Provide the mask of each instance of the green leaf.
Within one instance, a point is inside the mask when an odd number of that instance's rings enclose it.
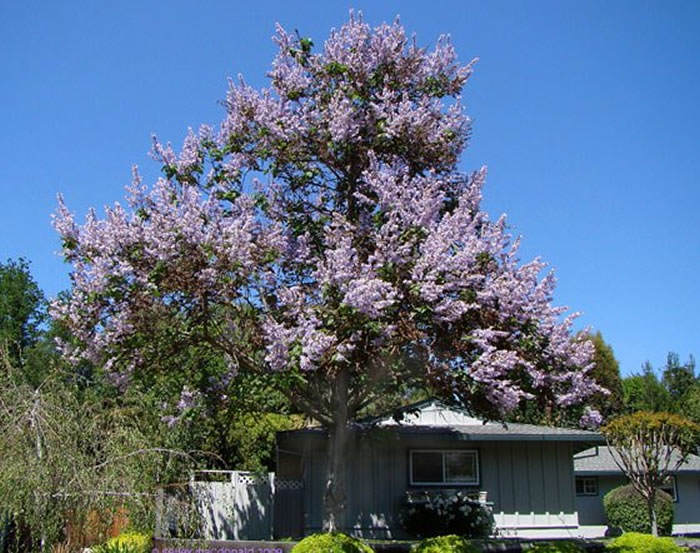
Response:
[[[239,198],[241,194],[238,190],[233,189],[225,191],[217,191],[217,198],[220,200],[224,200],[233,203]]]
[[[302,50],[305,54],[309,54],[314,44],[311,38],[307,37],[300,39],[300,45]]]
[[[333,76],[338,76],[343,74],[348,71],[348,67],[345,65],[335,61],[328,63],[324,68],[328,75]]]
[[[163,165],[162,170],[167,179],[171,179],[175,176],[177,175],[177,170],[175,166],[173,165]]]

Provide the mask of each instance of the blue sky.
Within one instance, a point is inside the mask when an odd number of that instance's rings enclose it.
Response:
[[[556,1],[307,2],[55,1],[0,3],[0,119],[3,125],[0,137],[0,260],[22,256],[30,260],[33,274],[48,296],[68,287],[68,268],[56,254],[59,244],[49,220],[60,191],[81,221],[90,205],[99,208],[122,198],[133,163],[152,181],[158,168],[147,155],[152,133],[179,146],[189,126],[220,121],[227,77],[242,73],[250,84],[262,86],[275,49],[270,39],[276,20],[321,44],[331,27],[342,25],[350,7],[361,10],[371,24],[392,20],[397,14],[422,45],[432,45],[439,34],[449,32],[462,59],[481,58],[464,96],[474,123],[473,139],[460,164],[465,171],[489,165],[484,207],[494,216],[506,212],[514,232],[523,236],[522,258],[539,255],[554,267],[559,280],[556,302],[583,312],[579,325],[600,330],[615,352],[624,374],[636,371],[646,359],[661,367],[668,351],[677,351],[683,360],[700,352],[700,222],[697,215],[700,202],[700,2]]]

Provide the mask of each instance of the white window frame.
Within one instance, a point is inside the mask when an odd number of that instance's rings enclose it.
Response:
[[[409,452],[409,483],[413,486],[439,486],[443,487],[448,486],[477,486],[480,484],[479,455],[478,450],[474,449],[411,449]],[[413,453],[441,453],[442,465],[442,482],[426,482],[414,481],[413,476]],[[475,467],[475,479],[468,481],[445,481],[446,467],[446,453],[469,453],[473,455]]]
[[[579,493],[577,489],[575,489],[576,494],[575,495],[580,497],[583,496],[599,496],[599,487],[598,478],[595,476],[576,476],[575,479],[575,483],[580,480],[584,482],[582,486],[583,488],[583,492]],[[595,486],[595,492],[586,491],[586,481],[590,481],[594,482]]]

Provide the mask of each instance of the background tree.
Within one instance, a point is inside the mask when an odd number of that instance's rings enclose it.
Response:
[[[647,503],[653,536],[658,536],[658,529],[655,505],[657,490],[664,485],[672,474],[686,461],[689,454],[695,452],[700,434],[700,426],[685,418],[669,413],[639,412],[618,417],[601,428],[609,446],[614,447],[613,458],[638,492],[643,496]]]
[[[669,394],[672,408],[674,412],[688,414],[684,413],[686,400],[691,392],[698,382],[695,375],[695,362],[694,358],[691,354],[688,360],[685,364],[681,364],[677,353],[669,352],[667,356],[667,361],[662,373],[662,382]]]
[[[304,426],[304,417],[295,412],[274,384],[274,378],[266,378],[258,374],[243,372],[232,377],[227,373],[223,355],[190,347],[187,351],[164,357],[150,366],[149,373],[136,373],[124,390],[127,394],[134,391],[149,402],[144,408],[160,414],[160,420],[167,425],[166,440],[172,447],[207,452],[200,460],[206,464],[197,468],[212,468],[246,470],[267,472],[274,470],[275,451],[274,438],[276,430],[287,430]],[[180,369],[174,372],[171,366],[176,366]]]
[[[594,394],[587,403],[599,410],[606,419],[622,413],[624,408],[624,397],[619,365],[610,344],[606,343],[600,331],[598,331],[590,337],[595,349],[593,358],[594,366],[590,373],[593,379],[608,392]]]
[[[684,365],[680,363],[678,354],[670,352],[667,357],[666,364],[660,372],[661,379],[648,361],[642,366],[642,373],[626,377],[623,381],[623,390],[625,411],[632,412],[643,410],[650,411],[667,411],[682,415],[696,422],[700,422],[700,379],[695,374],[695,362],[692,354]]]
[[[700,424],[700,382],[696,381],[684,397],[682,413],[688,418],[698,424]]]
[[[0,347],[4,347],[10,356],[12,362],[19,366],[24,364],[26,351],[35,345],[40,337],[42,324],[46,321],[46,302],[42,292],[30,273],[29,264],[25,259],[20,258],[16,260],[9,260],[5,263],[0,263]]]
[[[625,407],[628,412],[645,411],[659,412],[664,411],[670,411],[672,407],[671,397],[669,393],[657,376],[651,364],[648,361],[643,364],[641,373],[633,375],[624,379],[622,383]]]
[[[139,402],[122,400],[117,404],[79,387],[71,376],[53,370],[37,388],[26,381],[22,372],[12,366],[7,355],[0,351],[0,488],[4,512],[8,513],[27,540],[20,549],[24,551],[45,551],[50,545],[64,540],[67,521],[79,526],[92,513],[115,513],[118,508],[127,508],[132,525],[142,528],[153,528],[154,494],[158,486],[188,479],[187,469],[196,463],[185,451],[169,448],[157,437],[165,434],[161,425],[160,432],[143,432],[148,428]]]
[[[589,377],[593,347],[589,340],[570,337],[573,315],[561,320],[565,309],[552,306],[554,275],[539,277],[545,265],[537,259],[521,265],[503,217],[494,223],[480,207],[485,169],[466,176],[456,170],[471,127],[458,99],[473,67],[460,65],[448,40],[442,37],[432,52],[415,45],[398,22],[373,29],[357,16],[331,34],[319,53],[310,39],[278,29],[279,52],[270,71],[271,87],[258,93],[242,81],[231,85],[225,102],[226,116],[216,131],[207,126],[188,134],[180,154],[155,140],[153,154],[162,164],[164,176],[149,190],[136,174],[128,195],[128,210],[117,204],[100,220],[93,211],[79,227],[61,200],[55,223],[63,241],[64,255],[73,265],[71,298],[55,305],[54,314],[69,325],[78,341],[64,349],[68,359],[90,358],[125,378],[138,378],[163,348],[203,347],[225,354],[231,373],[268,373],[297,409],[329,429],[329,452],[324,525],[330,531],[342,524],[345,500],[345,450],[353,420],[384,397],[397,397],[426,385],[484,417],[501,418],[525,399],[545,395],[558,405],[577,404],[599,389]]]

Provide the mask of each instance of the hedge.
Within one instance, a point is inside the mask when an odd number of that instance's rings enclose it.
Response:
[[[613,489],[604,496],[603,502],[609,525],[614,528],[619,528],[626,532],[651,533],[651,525],[646,500],[629,484]],[[655,501],[658,529],[659,535],[671,535],[673,520],[673,503],[671,497],[665,492],[658,490]]]

